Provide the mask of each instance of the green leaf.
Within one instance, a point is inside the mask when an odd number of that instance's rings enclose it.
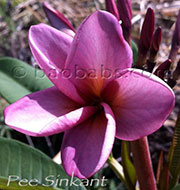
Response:
[[[133,64],[135,64],[137,60],[138,56],[138,49],[136,44],[132,39],[131,41],[131,46],[133,53]]]
[[[73,177],[69,177],[65,172],[62,167],[62,166],[55,163],[46,155],[38,150],[31,147],[18,141],[0,137],[0,178],[5,178],[12,181],[19,181],[23,179],[28,181],[35,179],[38,184],[46,186],[56,188],[54,187],[61,188],[67,190],[86,190],[79,179]],[[75,182],[74,186],[71,182]],[[11,183],[8,185],[11,186]]]
[[[168,159],[170,174],[170,189],[172,189],[177,183],[179,179],[180,173],[180,114],[179,114],[176,124],[175,130],[171,147],[169,152]]]
[[[7,57],[3,57],[1,58],[0,59],[0,95],[5,98],[8,102],[8,103],[12,103],[16,101],[24,96],[33,92],[35,92],[53,86],[49,79],[46,77],[42,71],[27,64],[19,60],[13,58]]]
[[[12,183],[8,186],[7,187],[8,183],[8,180],[6,179],[0,178],[0,189],[3,190],[25,190],[23,189],[30,190],[54,190],[54,188],[47,187],[41,186],[37,185],[39,186],[19,186],[21,185],[17,183],[19,182],[10,182]],[[62,190],[64,189],[57,188],[57,190]]]
[[[129,189],[135,189],[137,179],[136,176],[136,172],[135,168],[130,159],[129,154],[129,149],[128,145],[129,146],[128,142],[124,141],[122,141],[122,152],[121,154],[122,158],[122,162],[124,174],[126,179],[127,183]]]

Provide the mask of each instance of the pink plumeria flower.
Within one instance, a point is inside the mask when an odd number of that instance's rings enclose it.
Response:
[[[29,41],[32,52],[37,62],[55,86],[26,96],[6,108],[4,113],[6,124],[20,132],[34,136],[45,136],[65,132],[61,149],[62,164],[69,175],[73,174],[80,178],[87,178],[93,175],[103,166],[112,150],[115,137],[124,140],[132,141],[148,135],[160,128],[172,109],[174,104],[174,95],[171,89],[162,80],[155,76],[137,69],[130,69],[132,62],[132,52],[127,42],[124,40],[121,27],[115,17],[110,13],[103,11],[97,11],[91,15],[80,25],[74,38],[67,34],[44,24],[32,26],[29,33]],[[121,71],[119,76],[115,75],[108,77],[102,76],[102,64],[106,71]],[[65,75],[64,71],[71,72],[71,75]],[[78,67],[78,74],[74,71]]]

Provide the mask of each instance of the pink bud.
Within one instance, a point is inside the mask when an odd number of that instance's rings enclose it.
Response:
[[[161,43],[162,31],[161,27],[158,27],[153,36],[152,43],[150,49],[150,53],[149,60],[147,60],[147,70],[150,72],[152,72],[156,64],[155,59],[157,54],[159,50],[160,44]]]
[[[131,31],[131,24],[132,14],[131,1],[129,0],[117,0],[117,6],[119,13],[120,19],[122,22],[122,26],[124,37],[129,43],[130,45]]]
[[[166,73],[166,71],[169,71],[171,64],[172,63],[170,59],[168,59],[160,65],[156,70],[154,73],[156,75],[162,79],[164,79],[164,77]]]
[[[178,51],[178,50],[180,46],[180,12],[179,10],[178,18],[177,18],[175,30],[173,35],[171,49],[169,57],[169,59],[171,59],[173,63],[175,61]]]
[[[147,54],[152,42],[152,40],[154,29],[154,11],[150,8],[149,7],[145,16],[144,22],[142,28],[140,38],[138,49],[138,59],[136,63],[137,66],[139,67],[144,65],[145,63],[146,65],[146,60]]]
[[[107,0],[105,1],[106,5],[106,10],[111,13],[119,20],[120,18],[119,19],[119,14],[114,0]]]
[[[159,50],[160,44],[161,43],[162,31],[161,27],[158,27],[153,36],[152,43],[150,48],[150,52],[151,56],[154,56],[155,57]]]
[[[139,52],[144,55],[146,55],[151,45],[154,29],[154,13],[153,9],[149,8],[148,8],[142,28],[141,33],[139,45]]]
[[[75,30],[71,23],[70,22],[63,14],[56,10],[51,7],[48,3],[44,2],[43,4],[43,8],[46,15],[50,23],[53,27],[66,33],[73,36],[75,31]]]

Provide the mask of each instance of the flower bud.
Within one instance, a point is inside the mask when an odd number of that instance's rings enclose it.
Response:
[[[171,64],[172,63],[170,59],[168,59],[160,65],[156,70],[156,71],[153,73],[159,77],[159,78],[164,79],[166,72],[169,71]]]
[[[136,64],[141,66],[145,64],[146,63],[146,59],[148,51],[151,45],[154,29],[154,11],[150,8],[149,7],[145,16],[144,22],[142,27],[140,39],[138,49],[138,60]]]
[[[158,27],[153,36],[153,37],[150,49],[150,54],[149,58],[146,63],[147,65],[147,71],[152,72],[156,64],[155,59],[157,54],[159,50],[160,44],[161,43],[162,31],[161,27]]]
[[[63,14],[56,10],[51,7],[48,3],[44,2],[43,4],[43,8],[46,15],[51,25],[52,26],[57,29],[62,31],[72,36],[74,36],[75,30],[71,23],[70,22]]]
[[[106,10],[111,13],[119,20],[120,19],[119,16],[118,9],[117,8],[114,0],[107,0],[105,1],[106,5]]]
[[[156,56],[159,50],[160,44],[161,43],[162,31],[161,27],[158,27],[153,36],[152,43],[150,49],[150,59],[153,63],[154,61]]]
[[[180,10],[178,16],[176,23],[176,25],[172,40],[171,49],[169,57],[169,59],[171,59],[173,63],[175,61],[178,51],[178,50],[180,46]]]
[[[120,20],[122,21],[122,25],[123,33],[124,37],[129,44],[132,44],[130,43],[131,39],[131,24],[132,14],[131,1],[129,0],[117,0],[117,7],[119,12]]]

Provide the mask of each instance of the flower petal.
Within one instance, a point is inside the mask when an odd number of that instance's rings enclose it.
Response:
[[[4,112],[5,118],[5,123],[12,128],[20,132],[33,136],[46,136],[62,132],[73,127],[74,126],[82,122],[92,115],[95,112],[96,108],[91,106],[87,107],[79,108],[79,105],[64,95],[58,90],[54,87],[40,91],[26,96],[22,98],[13,104],[7,107]]]
[[[57,88],[67,96],[76,101],[79,103],[83,103],[84,101],[82,100],[73,84],[67,79],[67,76],[64,76],[63,73],[66,70],[63,70],[65,61],[66,61],[67,55],[70,49],[71,44],[72,40],[72,37],[47,25],[43,24],[38,24],[40,25],[33,26],[30,28],[29,35],[29,44],[32,52],[37,62],[41,68]]]
[[[91,176],[99,170],[104,164],[108,158],[113,146],[115,134],[115,122],[113,114],[110,107],[105,103],[101,105],[104,107],[105,115],[102,111],[97,113],[87,120],[80,125],[73,128],[65,132],[65,134],[61,150],[62,150],[62,163],[66,171],[70,176],[74,175],[80,178],[87,178]]]
[[[63,14],[58,11],[54,9],[46,2],[43,3],[43,8],[46,15],[51,25],[57,29],[62,31],[71,36],[74,36],[75,32],[75,30],[72,25],[69,21]]]
[[[71,70],[73,74],[71,80],[85,96],[92,96],[92,94],[100,95],[99,94],[104,83],[102,82],[104,81],[103,70],[107,69],[111,74],[117,69],[125,69],[131,67],[132,61],[132,53],[131,49],[125,40],[124,40],[121,27],[116,18],[111,14],[105,11],[97,11],[88,17],[80,26],[74,38],[70,54],[68,56],[65,67],[66,68]]]
[[[38,63],[41,68],[45,70],[47,69],[56,68],[62,69],[66,60],[68,52],[69,52],[72,41],[73,38],[63,32],[56,30],[56,29],[45,24],[37,24],[39,25],[31,26],[29,33],[29,42],[32,52],[37,60]]]
[[[174,105],[174,93],[166,83],[159,78],[152,74],[141,70],[134,69],[129,69],[129,71],[126,71],[121,77],[116,80],[110,82],[103,92],[103,97],[111,106],[116,119],[116,126],[117,128],[116,137],[123,140],[135,140],[141,138],[150,134],[159,129],[163,124],[169,114],[172,110]]]

